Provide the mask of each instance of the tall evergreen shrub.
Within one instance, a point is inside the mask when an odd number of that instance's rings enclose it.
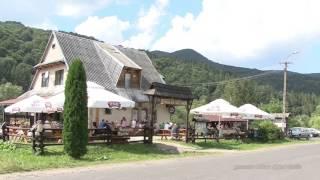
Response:
[[[86,75],[85,70],[82,63],[79,59],[75,59],[71,65],[69,69],[65,87],[65,92],[64,115],[64,123],[63,136],[64,150],[68,155],[74,158],[79,158],[85,154],[86,154],[87,150],[86,146],[88,142],[88,123],[87,92]]]

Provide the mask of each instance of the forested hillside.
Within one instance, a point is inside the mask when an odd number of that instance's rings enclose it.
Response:
[[[157,62],[162,61],[169,62],[173,60],[172,65],[177,65],[188,64],[192,65],[199,64],[206,66],[211,70],[215,71],[218,70],[237,78],[261,74],[265,73],[267,74],[253,79],[260,84],[265,85],[269,85],[273,87],[276,91],[282,91],[283,85],[283,71],[274,71],[266,73],[267,71],[262,71],[262,70],[246,68],[231,66],[220,64],[210,60],[199,53],[191,49],[183,49],[171,53],[160,51],[152,51],[148,53],[150,57]],[[288,89],[294,92],[300,92],[320,94],[320,73],[308,74],[303,74],[292,72],[288,72]],[[215,81],[215,79],[208,78],[206,82]],[[195,82],[193,81],[188,81],[187,85]],[[160,71],[162,70],[160,65]],[[171,79],[170,75],[168,78]]]
[[[200,99],[194,102],[194,106],[201,105],[217,98],[224,98],[237,106],[247,103],[251,103],[271,112],[281,112],[281,107],[283,80],[283,75],[282,71],[278,71],[266,72],[261,70],[231,66],[221,64],[211,61],[199,53],[191,49],[184,49],[172,53],[157,51],[147,52],[159,72],[164,76],[167,83],[172,84],[191,87],[194,94]],[[32,77],[33,66],[38,63],[49,37],[50,31],[27,27],[20,23],[11,21],[9,22],[0,22],[0,100],[11,98],[15,97],[28,90]],[[288,79],[288,107],[294,118],[294,122],[300,125],[307,122],[314,112],[319,103],[320,87],[320,74],[302,74],[289,72]],[[261,74],[265,75],[248,79],[245,77],[260,75]],[[176,116],[182,116],[178,111]]]
[[[49,32],[44,30],[26,27],[22,24],[17,22],[0,22],[0,80],[2,84],[9,82],[22,87],[24,91],[28,89],[31,80],[33,67],[39,60],[44,50],[48,38]]]

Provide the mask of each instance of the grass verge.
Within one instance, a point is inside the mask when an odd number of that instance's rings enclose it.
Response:
[[[30,145],[19,145],[15,150],[11,151],[0,151],[0,174],[6,173],[46,169],[68,167],[84,166],[98,164],[109,163],[126,162],[133,161],[154,160],[167,158],[180,157],[190,156],[202,153],[185,153],[171,152],[160,150],[156,145],[134,144],[129,144],[125,145],[113,145],[109,146],[103,145],[88,146],[88,152],[82,159],[78,160],[73,159],[63,153],[63,146],[51,146],[45,148],[45,154],[42,156],[35,156],[31,151]]]
[[[194,144],[190,143],[188,144],[181,141],[176,141],[170,140],[166,142],[168,142],[173,143],[172,142],[191,147],[195,148],[199,150],[217,149],[222,150],[253,150],[272,147],[288,145],[296,144],[311,143],[319,143],[320,141],[316,140],[312,141],[302,140],[286,139],[282,139],[284,140],[279,140],[272,142],[265,142],[251,141],[245,142],[233,140],[222,140],[218,143],[214,140],[207,140],[206,142],[203,140],[199,140],[195,143]]]

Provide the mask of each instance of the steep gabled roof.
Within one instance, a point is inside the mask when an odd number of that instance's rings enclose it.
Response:
[[[87,80],[94,82],[106,88],[107,89],[137,102],[144,102],[148,101],[147,96],[143,94],[143,91],[148,89],[153,82],[165,83],[153,65],[147,54],[143,51],[129,48],[117,47],[98,41],[68,34],[69,33],[53,32],[63,52],[67,66],[70,65],[75,58],[79,58],[84,64],[87,75]],[[123,67],[128,67],[136,69],[142,69],[141,74],[141,89],[133,89],[117,88],[116,85],[122,71]]]
[[[99,43],[99,46],[110,56],[121,64],[126,67],[129,67],[135,69],[143,69],[139,66],[129,58],[120,51],[114,46],[104,43]]]
[[[67,34],[68,33],[54,32],[60,45],[67,62],[70,65],[74,59],[79,58],[83,62],[86,72],[88,81],[96,82],[98,84],[103,86],[109,90],[113,90],[114,86],[112,78],[107,72],[105,67],[98,53],[94,43],[95,41],[80,37]]]

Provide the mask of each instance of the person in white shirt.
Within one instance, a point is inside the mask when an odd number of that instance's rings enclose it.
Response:
[[[131,128],[136,128],[136,123],[137,123],[135,119],[133,119],[131,123]]]
[[[165,130],[169,130],[170,129],[170,125],[167,121],[167,123],[165,123],[164,128]]]

